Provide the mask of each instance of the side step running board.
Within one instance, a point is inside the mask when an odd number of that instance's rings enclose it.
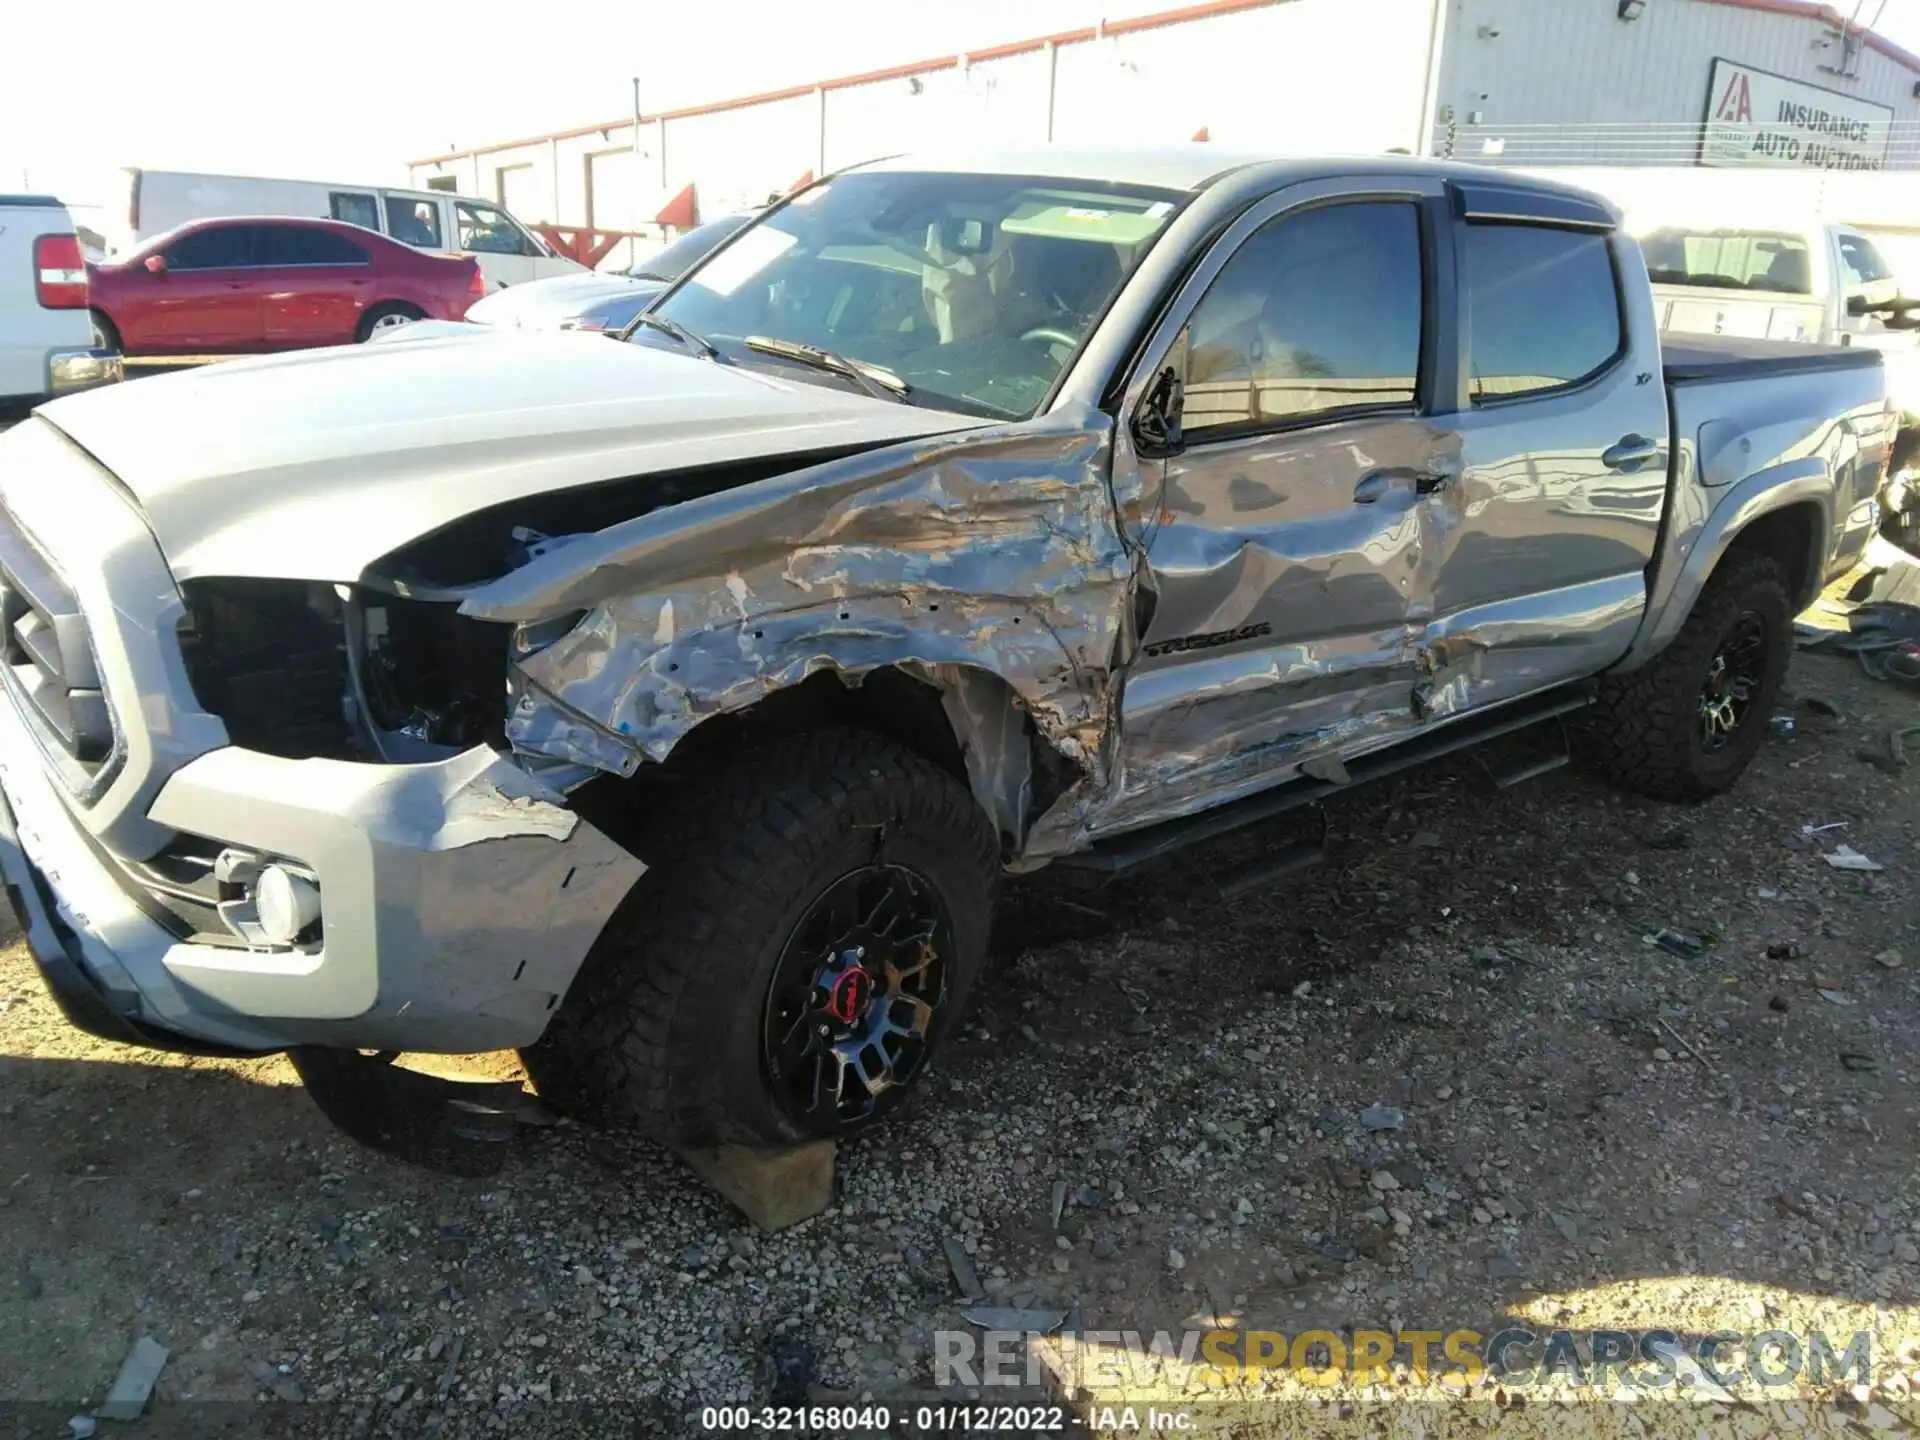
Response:
[[[1125,870],[1264,821],[1370,781],[1381,779],[1480,743],[1576,712],[1590,704],[1594,687],[1586,682],[1545,692],[1483,713],[1473,713],[1393,746],[1346,762],[1347,783],[1299,777],[1217,808],[1097,842],[1090,850],[1057,862],[1103,871]],[[1507,783],[1566,764],[1564,752],[1546,763],[1513,773]]]

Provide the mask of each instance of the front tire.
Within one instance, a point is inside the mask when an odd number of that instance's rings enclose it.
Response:
[[[999,857],[997,835],[966,787],[936,765],[888,740],[858,731],[824,731],[776,741],[698,786],[656,828],[647,847],[651,867],[607,925],[545,1035],[522,1054],[540,1095],[558,1108],[603,1121],[633,1123],[670,1144],[775,1143],[855,1133],[885,1117],[909,1096],[962,1009],[987,947]]]
[[[363,344],[377,334],[406,325],[425,318],[425,313],[417,307],[401,302],[384,302],[369,309],[362,318],[356,333],[356,341]]]
[[[1734,784],[1763,744],[1790,658],[1792,608],[1785,569],[1769,555],[1748,554],[1729,557],[1704,587],[1682,629],[1665,651],[1634,672],[1605,679],[1585,729],[1586,750],[1601,772],[1622,787],[1663,800],[1698,800],[1720,793]]]
[[[120,334],[111,319],[98,309],[89,311],[93,333],[92,337],[95,348],[124,353]]]

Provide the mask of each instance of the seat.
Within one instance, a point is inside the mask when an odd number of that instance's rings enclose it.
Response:
[[[1805,294],[1811,291],[1811,275],[1807,252],[1803,249],[1782,249],[1775,253],[1763,278],[1764,288],[1789,293]]]

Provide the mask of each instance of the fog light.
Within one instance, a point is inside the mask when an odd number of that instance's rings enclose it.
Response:
[[[312,881],[277,865],[269,865],[261,871],[255,892],[255,903],[260,929],[269,940],[278,944],[291,944],[321,916],[321,900],[318,886]]]

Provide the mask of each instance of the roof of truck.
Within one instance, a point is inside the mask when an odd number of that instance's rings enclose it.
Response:
[[[898,154],[851,168],[862,169],[1016,175],[1065,180],[1098,181],[1196,193],[1228,175],[1253,167],[1273,167],[1277,184],[1332,175],[1434,176],[1501,189],[1587,196],[1589,192],[1553,180],[1463,163],[1425,159],[1402,154],[1288,155],[1218,149],[1210,143],[1188,143],[1180,145],[1090,148],[1043,145],[945,150]]]

